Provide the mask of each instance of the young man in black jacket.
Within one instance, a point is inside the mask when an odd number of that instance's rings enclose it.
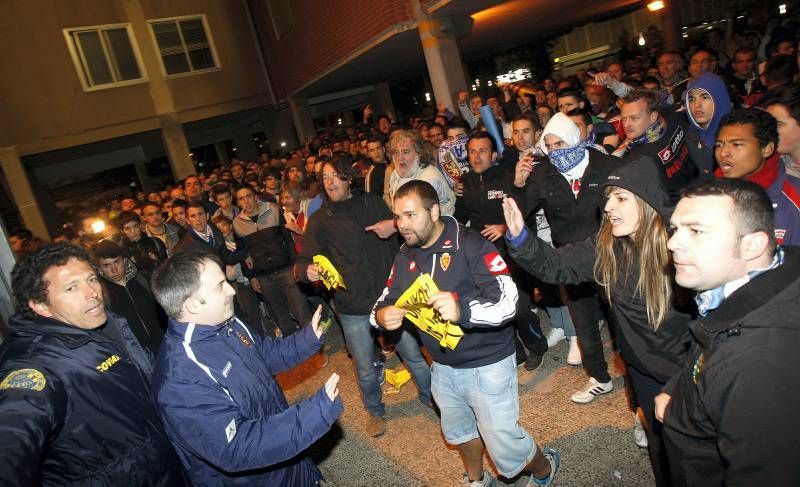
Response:
[[[536,163],[531,155],[524,157],[517,163],[512,194],[529,222],[530,228],[535,228],[535,212],[541,207],[550,225],[553,244],[558,247],[566,244],[580,242],[595,234],[599,228],[603,199],[602,186],[611,172],[620,165],[617,159],[587,147],[580,139],[579,129],[566,114],[557,113],[550,120],[545,128],[539,141],[539,146],[548,156],[549,162]],[[586,387],[576,392],[571,399],[578,403],[590,403],[596,396],[610,392],[613,388],[606,361],[603,354],[603,346],[598,325],[600,314],[597,286],[593,283],[565,286],[568,300],[567,305],[572,316],[582,355],[583,366],[590,378]]]
[[[366,430],[369,436],[382,436],[386,428],[380,378],[374,366],[376,358],[375,331],[368,320],[373,305],[380,295],[391,269],[392,260],[398,249],[397,240],[391,236],[395,231],[390,211],[381,198],[359,191],[351,185],[355,176],[350,156],[336,156],[333,160],[325,162],[321,171],[326,196],[320,209],[312,215],[305,231],[302,250],[294,265],[295,275],[304,282],[318,281],[320,268],[312,262],[315,255],[324,255],[342,276],[346,288],[335,288],[334,300],[348,348],[354,360],[363,402],[368,414]],[[430,371],[414,336],[406,331],[389,334],[387,338],[392,342],[414,377],[419,393],[419,401],[432,408]]]
[[[513,186],[513,174],[497,163],[497,150],[495,141],[487,132],[474,131],[467,144],[471,171],[462,176],[463,194],[456,199],[455,219],[464,224],[469,222],[471,227],[479,232],[484,238],[493,243],[503,257],[507,257],[508,253],[503,236],[506,230],[502,208],[503,199]],[[527,285],[527,274],[511,260],[510,270],[515,283],[519,286],[524,286],[517,304],[517,313],[514,319],[514,325],[522,342],[515,340],[517,365],[524,365],[527,370],[535,370],[541,363],[548,346],[540,327],[538,318],[530,309],[530,290]]]
[[[766,192],[754,183],[733,179],[720,179],[686,190],[671,218],[673,234],[668,243],[676,270],[675,279],[678,284],[699,293],[696,298],[700,317],[689,325],[695,339],[682,371],[671,380],[656,399],[656,417],[664,421],[664,434],[674,485],[707,486],[738,485],[798,485],[800,481],[800,444],[797,440],[800,418],[793,406],[800,400],[800,353],[800,255],[795,247],[776,246],[772,205]]]
[[[97,243],[92,250],[98,265],[105,299],[108,308],[126,318],[129,326],[142,346],[149,349],[153,354],[157,354],[166,328],[166,316],[151,293],[149,284],[120,246],[109,240],[104,240]]]

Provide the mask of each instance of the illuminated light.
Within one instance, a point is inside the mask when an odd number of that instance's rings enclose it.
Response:
[[[559,57],[555,58],[554,57],[554,62],[557,63],[561,60],[560,59]]]
[[[683,38],[687,38],[689,37],[687,33],[684,33],[682,36]]]
[[[646,42],[644,37],[643,34],[644,33],[640,33],[638,40],[638,45],[643,46],[644,46]]]
[[[193,157],[194,155],[191,151],[189,154],[190,157]]]
[[[427,92],[424,94],[426,102],[430,102],[431,100],[431,96],[429,92]]]
[[[505,74],[499,75],[495,78],[498,83],[510,83],[520,81],[527,79],[531,77],[531,71],[527,68],[518,68],[520,69],[512,70]],[[555,62],[557,63],[559,58],[555,58]]]
[[[287,143],[285,141],[281,141],[280,143],[280,147],[282,147],[282,148],[287,146]]]
[[[741,16],[737,16],[737,19],[742,19],[746,17],[743,15],[739,15]]]
[[[649,11],[657,11],[664,8],[665,6],[664,1],[660,0],[655,0],[655,1],[648,2],[647,7]]]
[[[105,223],[101,220],[97,220],[91,223],[91,229],[93,233],[97,234],[103,232],[105,229]]]
[[[233,147],[232,150],[234,151],[238,151],[238,147]]]
[[[492,80],[488,80],[487,82],[487,86],[491,86],[489,87],[493,86],[493,84]]]
[[[787,12],[787,8],[786,4],[781,4],[778,6],[779,14],[781,15],[785,15]]]
[[[475,83],[476,86],[480,86],[480,79],[476,78]]]
[[[472,85],[471,86],[472,91],[477,91],[477,89],[475,85],[474,84]]]
[[[342,119],[340,118],[337,119],[337,124],[340,125],[342,125]]]

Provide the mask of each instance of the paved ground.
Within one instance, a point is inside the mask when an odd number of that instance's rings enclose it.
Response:
[[[456,450],[447,446],[441,434],[437,417],[418,402],[413,382],[407,383],[399,392],[391,393],[385,385],[387,432],[382,438],[367,437],[364,430],[366,413],[362,407],[353,366],[342,343],[341,333],[333,326],[328,332],[330,363],[323,369],[321,357],[315,357],[296,369],[278,377],[291,403],[297,401],[317,390],[333,371],[341,374],[339,389],[346,409],[332,431],[312,448],[311,452],[329,482],[336,486],[460,486],[463,468]],[[573,404],[568,397],[585,383],[586,378],[581,368],[566,365],[567,342],[562,342],[547,353],[541,367],[535,372],[519,371],[521,422],[538,443],[556,448],[561,451],[562,467],[553,485],[562,486],[648,486],[654,484],[646,451],[635,447],[632,438],[632,421],[625,394],[619,358],[609,350],[610,342],[605,334],[615,390],[587,405]],[[497,485],[525,485],[527,477],[505,480]],[[397,357],[391,357],[389,367],[400,366]],[[487,457],[486,465],[493,470],[491,462]]]

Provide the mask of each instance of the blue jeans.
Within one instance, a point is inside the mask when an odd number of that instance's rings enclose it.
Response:
[[[573,338],[576,334],[575,329],[570,316],[568,308],[564,305],[557,307],[547,307],[545,308],[551,323],[551,328],[559,328],[563,329],[564,333],[567,338]]]
[[[443,435],[449,444],[458,445],[480,437],[500,474],[509,478],[516,476],[534,457],[537,447],[530,435],[519,425],[519,409],[518,380],[514,354],[495,363],[475,368],[458,369],[435,362],[432,367],[434,397],[441,412],[441,424]]]
[[[348,315],[340,314],[339,316],[348,349],[354,360],[363,402],[365,408],[371,415],[382,417],[385,413],[380,382],[374,366],[376,355],[375,335],[378,331],[369,323],[369,315]],[[399,338],[392,340],[398,353],[405,363],[415,380],[419,393],[419,400],[428,403],[432,403],[430,368],[420,350],[416,338],[404,330],[399,333]]]

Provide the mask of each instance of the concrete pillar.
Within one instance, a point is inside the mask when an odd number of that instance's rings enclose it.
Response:
[[[157,116],[161,127],[161,134],[164,147],[174,178],[179,180],[196,173],[193,162],[191,158],[187,140],[181,124],[178,119],[177,114],[172,113]]]
[[[316,135],[314,123],[309,114],[307,100],[299,97],[290,97],[288,101],[299,143],[303,144],[307,137],[312,137]],[[273,146],[275,148],[279,147]]]
[[[25,226],[35,235],[46,240],[51,239],[47,228],[46,221],[36,198],[26,171],[15,147],[11,146],[0,148],[0,165],[9,184],[11,195],[20,213]]]
[[[388,111],[395,115],[396,114],[389,86],[387,82],[383,82],[374,85],[375,92],[375,96],[377,100],[376,106],[374,108],[374,117],[377,118],[380,114],[384,114]]]
[[[194,166],[189,155],[190,151],[181,125],[177,116],[177,112],[171,90],[164,77],[160,57],[160,53],[153,40],[141,0],[127,0],[121,3],[137,39],[141,40],[139,44],[141,57],[146,70],[150,74],[148,86],[155,111],[158,117],[161,128],[161,133],[165,151],[169,160],[174,178],[178,180],[195,173]]]
[[[134,164],[135,170],[140,183],[142,189],[145,193],[149,193],[153,191],[153,187],[152,181],[149,176],[146,169],[145,162],[138,162]]]
[[[454,95],[461,90],[467,90],[467,84],[458,47],[454,33],[455,28],[449,19],[435,19],[431,17],[421,8],[419,0],[413,0],[412,4],[417,22],[421,41],[435,100],[437,103],[444,103],[453,113],[458,113]]]
[[[218,159],[219,164],[225,166],[229,164],[230,160],[226,147],[224,142],[218,142],[214,144],[214,148]]]
[[[257,153],[253,139],[249,129],[239,129],[241,130],[234,135],[234,144],[237,148],[236,155],[237,158],[243,161],[252,161],[256,159]]]
[[[662,32],[665,50],[673,50],[678,49],[681,43],[681,33],[680,16],[674,7],[674,3],[678,0],[665,0],[665,7],[660,11],[662,23]]]

